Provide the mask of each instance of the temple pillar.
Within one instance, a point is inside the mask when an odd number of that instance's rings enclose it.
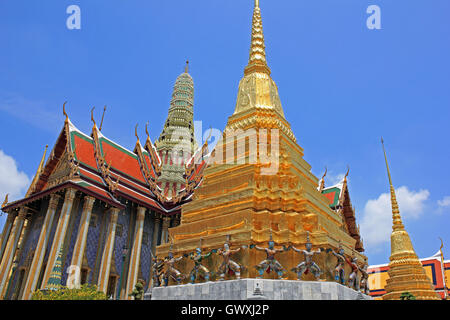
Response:
[[[166,216],[163,217],[162,233],[161,240],[161,244],[167,243],[168,241],[168,229],[170,225],[170,217]]]
[[[25,207],[21,207],[19,212],[17,216],[14,220],[13,226],[7,241],[4,252],[2,260],[0,266],[0,299],[3,299],[7,289],[8,285],[8,280],[11,270],[11,268],[15,254],[22,231],[27,213],[27,209]]]
[[[106,295],[109,277],[111,261],[113,254],[116,228],[117,224],[118,216],[120,209],[116,208],[110,208],[110,217],[107,231],[105,244],[103,250],[102,258],[99,271],[98,280],[98,290],[104,292]]]
[[[55,193],[51,194],[45,218],[41,229],[39,238],[28,274],[26,281],[24,290],[22,296],[22,300],[27,300],[31,298],[32,293],[36,290],[37,284],[39,277],[47,246],[51,231],[51,229],[54,218],[59,201],[61,197]]]
[[[156,254],[156,251],[155,251],[157,244],[159,233],[159,231],[161,219],[160,215],[157,213],[155,213],[154,222],[154,226],[152,244],[152,254]]]
[[[127,300],[131,298],[127,295],[132,292],[137,282],[140,261],[140,257],[143,231],[146,208],[144,207],[137,207],[137,217],[135,225],[134,235],[133,240],[133,245],[130,257],[129,269],[126,287],[125,293],[125,297],[120,297]]]
[[[1,262],[6,245],[13,226],[14,221],[17,215],[17,212],[13,211],[8,213],[8,216],[4,226],[0,241],[0,262]]]
[[[66,233],[72,209],[73,200],[75,199],[76,189],[68,188],[65,193],[64,201],[56,229],[51,248],[49,254],[46,267],[41,286],[41,289],[45,289],[58,256],[60,250],[63,245],[63,243]]]
[[[86,243],[93,205],[95,201],[95,198],[90,196],[85,196],[83,206],[82,213],[80,221],[76,240],[73,252],[72,257],[71,263],[72,269],[75,273],[75,276],[69,276],[66,285],[70,288],[78,288],[81,283],[81,270]]]

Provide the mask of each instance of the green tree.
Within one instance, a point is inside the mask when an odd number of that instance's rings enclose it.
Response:
[[[403,292],[400,297],[401,300],[416,300],[415,296],[412,294],[408,292]]]
[[[142,283],[141,282],[137,282],[134,289],[133,290],[129,295],[134,297],[134,300],[142,300],[144,295],[144,287]]]
[[[107,295],[102,292],[98,290],[97,286],[93,285],[84,284],[80,288],[76,289],[69,289],[68,287],[62,286],[57,290],[38,290],[32,294],[32,300],[106,300],[108,299]]]

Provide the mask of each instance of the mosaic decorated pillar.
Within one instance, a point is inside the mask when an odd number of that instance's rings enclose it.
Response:
[[[126,291],[126,296],[120,298],[127,299],[131,299],[128,295],[133,291],[134,287],[137,282],[140,261],[140,257],[143,231],[146,208],[142,207],[137,207],[137,217],[135,226],[133,242],[133,246],[130,257],[129,270],[128,274]]]
[[[13,226],[14,221],[17,215],[17,212],[13,211],[15,212],[12,212],[8,213],[8,216],[4,226],[0,241],[0,261],[2,260],[3,254],[8,240]]]
[[[50,199],[46,215],[41,229],[39,239],[35,251],[26,282],[22,297],[23,300],[27,300],[31,298],[32,293],[36,290],[37,285],[48,242],[52,225],[58,204],[61,197],[56,194],[51,194]]]
[[[67,285],[69,288],[78,287],[80,284],[81,278],[80,276],[84,253],[86,245],[86,241],[90,222],[93,205],[95,201],[95,197],[85,196],[84,201],[83,208],[77,235],[77,237],[72,256],[71,265],[76,273],[75,277],[68,277],[67,281]]]
[[[152,244],[152,253],[154,254],[157,252],[155,251],[158,239],[159,234],[159,230],[160,226],[161,218],[159,214],[155,213],[154,222],[154,226]]]
[[[168,229],[170,225],[170,217],[165,216],[164,218],[163,216],[162,234],[161,240],[161,244],[167,243],[168,241]]]
[[[41,289],[45,289],[56,261],[58,257],[59,252],[63,244],[67,229],[72,209],[73,201],[77,190],[69,188],[66,191],[63,205],[61,211],[57,226],[48,258],[48,260],[43,279],[41,286]]]
[[[7,289],[8,285],[8,279],[10,274],[11,268],[15,254],[22,231],[27,213],[27,209],[24,207],[22,207],[14,221],[14,223],[8,239],[7,243],[5,247],[4,254],[0,266],[0,299],[3,299]]]
[[[105,244],[103,250],[102,258],[99,272],[98,281],[98,290],[107,293],[107,288],[110,270],[111,260],[113,253],[115,238],[115,233],[117,224],[118,216],[120,209],[116,208],[110,208],[110,216]]]

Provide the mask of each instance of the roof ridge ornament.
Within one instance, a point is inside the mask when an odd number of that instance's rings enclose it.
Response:
[[[66,118],[65,120],[66,124],[69,120],[68,114],[66,113],[65,106],[67,102],[66,100],[63,104],[63,113]]]
[[[137,139],[138,144],[139,142],[139,137],[137,132],[138,124],[138,122],[135,127],[135,135]]]
[[[106,105],[105,104],[104,108],[101,121],[99,129],[100,132],[102,130],[102,126],[104,118],[105,113],[107,108],[106,109]]]
[[[8,198],[9,194],[7,193],[5,196],[4,202],[2,203],[1,208],[4,208],[8,203]]]
[[[95,108],[95,105],[91,110],[91,121],[93,122],[94,126],[94,128],[96,128],[96,124],[93,114],[93,112]]]

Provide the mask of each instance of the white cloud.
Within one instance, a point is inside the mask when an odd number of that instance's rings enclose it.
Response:
[[[439,207],[449,207],[450,205],[450,196],[445,196],[442,200],[438,200],[438,203]]]
[[[364,210],[360,225],[362,238],[363,237],[365,246],[374,248],[381,244],[390,241],[390,236],[392,229],[392,212],[390,194],[388,193],[383,193],[376,199],[367,201]],[[425,202],[429,197],[430,194],[428,190],[411,191],[405,186],[396,189],[396,195],[402,219],[418,219],[424,212]]]
[[[17,165],[16,161],[12,157],[7,155],[0,149],[0,202],[2,203],[4,198],[6,194],[9,194],[9,201],[14,200],[19,198],[23,196],[26,190],[30,183],[30,179],[23,171],[19,171]]]

